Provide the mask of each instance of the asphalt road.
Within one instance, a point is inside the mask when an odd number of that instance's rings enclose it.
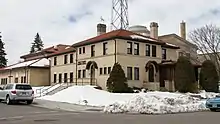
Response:
[[[53,110],[42,108],[25,105],[10,105],[10,106],[3,104],[5,103],[0,103],[0,124],[98,124],[152,124],[200,124],[219,123],[220,112],[209,112],[187,113],[180,114],[162,115],[140,115],[114,114],[105,114],[97,112],[92,113],[78,112],[70,112],[58,110]]]

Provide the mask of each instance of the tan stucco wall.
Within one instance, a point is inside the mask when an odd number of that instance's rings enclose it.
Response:
[[[193,59],[197,59],[197,48],[196,50],[195,46],[189,44],[184,41],[181,40],[172,36],[166,36],[164,37],[160,37],[160,39],[168,43],[173,44],[180,47],[180,50],[179,48],[178,52],[182,52],[183,51],[187,53],[190,53],[190,55]]]
[[[49,76],[50,76],[49,74],[49,70],[47,67],[46,69],[40,68],[32,68],[31,67],[29,76],[30,84],[33,86],[46,86],[50,85]]]
[[[116,46],[116,51],[117,55],[116,58],[116,62],[119,62],[124,70],[126,77],[127,75],[127,68],[128,66],[135,67],[139,67],[140,74],[140,80],[138,81],[133,81],[135,80],[128,81],[129,86],[142,87],[147,86],[151,87],[149,89],[155,90],[159,90],[159,75],[158,73],[155,77],[155,82],[148,84],[146,84],[146,81],[148,81],[148,72],[145,71],[145,66],[148,61],[153,60],[157,62],[158,63],[160,63],[162,59],[162,49],[160,45],[156,45],[157,49],[157,57],[149,57],[145,56],[146,44],[147,43],[142,43],[138,42],[139,44],[139,51],[140,55],[128,55],[127,52],[127,40],[121,40],[117,39]],[[80,47],[76,48],[78,52],[78,62],[81,61],[86,61],[87,64],[90,61],[94,61],[97,63],[98,67],[99,68],[95,70],[95,77],[97,80],[97,85],[103,87],[101,88],[106,89],[106,82],[109,76],[109,74],[104,75],[104,74],[100,75],[100,68],[108,67],[112,68],[115,62],[115,41],[113,40],[109,40],[107,46],[107,55],[103,55],[103,42],[87,45]],[[64,73],[68,73],[68,77],[69,79],[69,72],[73,72],[74,76],[74,80],[75,82],[76,74],[76,53],[74,53],[74,63],[72,64],[64,64],[64,55],[61,55],[57,56],[57,65],[53,67],[53,58],[55,57],[51,57],[52,62],[51,71],[51,80],[53,83],[53,76],[55,72],[57,75],[57,81],[58,79],[58,74],[62,72],[62,78],[63,80]],[[165,48],[167,49],[167,59],[170,60],[177,60],[177,56],[176,49]],[[91,46],[95,44],[95,56],[91,58]],[[82,65],[77,65],[77,72],[78,74],[78,70],[82,70],[86,69],[86,65],[86,64]],[[86,70],[86,78],[90,78],[90,71]],[[79,54],[79,48],[81,48],[82,50],[82,54]],[[78,79],[78,83],[82,82],[82,79]],[[83,53],[83,48],[84,46],[85,48],[85,53]],[[134,48],[133,46],[133,50],[134,52]],[[134,77],[134,73],[133,71],[133,75]],[[146,85],[144,85],[144,81],[145,83]]]
[[[26,76],[26,80],[28,81],[25,81],[33,86],[45,86],[49,85],[49,68],[30,68],[26,69],[26,73],[25,70],[25,68],[17,68],[15,69],[9,70],[5,70],[0,72],[0,79],[3,78],[7,78],[7,83],[15,83],[15,78],[18,78],[18,83],[21,83],[21,77],[24,76],[22,77]],[[10,81],[10,77],[11,75],[11,79]]]
[[[54,66],[54,57],[52,57],[50,58],[51,62],[51,66],[50,71],[51,69],[50,77],[50,81],[52,85],[54,82],[54,74],[57,74],[57,83],[59,78],[60,77],[58,77],[61,72],[62,76],[62,83],[64,80],[64,73],[65,73],[69,74],[67,76],[68,80],[70,77],[70,73],[73,72],[73,77],[75,81],[76,76],[75,69],[76,71],[75,67],[76,69],[76,56],[75,52],[70,52],[72,53],[68,53],[61,55],[56,56],[57,58],[57,64],[58,65]],[[68,55],[67,64],[64,64],[64,56],[67,55]],[[70,63],[70,54],[73,54],[73,63]]]

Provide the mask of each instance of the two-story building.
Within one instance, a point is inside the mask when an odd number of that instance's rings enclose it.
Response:
[[[73,44],[71,48],[67,49],[67,51],[51,57],[50,58],[52,64],[51,69],[51,78],[52,82],[71,82],[79,84],[86,84],[97,85],[106,90],[106,82],[108,78],[114,63],[119,62],[121,65],[127,77],[129,86],[132,87],[146,88],[154,90],[158,90],[162,87],[171,88],[169,81],[166,86],[166,82],[160,80],[165,80],[169,78],[171,81],[173,78],[173,74],[174,68],[171,66],[166,67],[166,62],[171,60],[176,61],[178,57],[177,51],[179,47],[162,41],[158,39],[158,24],[154,22],[151,25],[151,30],[150,34],[143,35],[126,30],[117,30],[106,33],[106,26],[103,24],[98,24],[97,26],[98,36]],[[161,75],[162,69],[168,69],[172,70],[169,74]]]

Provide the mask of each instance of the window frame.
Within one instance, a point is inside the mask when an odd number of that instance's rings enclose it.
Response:
[[[167,49],[163,48],[162,49],[162,59],[165,60],[167,59]]]
[[[151,50],[151,48],[149,44],[146,44],[145,47],[145,56],[150,56]]]
[[[133,52],[132,48],[133,50],[132,44],[133,43],[128,41],[127,44],[127,54],[131,54],[131,56]]]
[[[140,80],[140,72],[139,67],[134,67],[134,80]]]
[[[64,64],[68,64],[68,55],[64,55]]]
[[[108,50],[107,46],[108,42],[104,42],[103,45],[103,55],[107,55],[107,50]]]
[[[95,45],[91,45],[91,57],[94,57],[95,55]]]
[[[139,47],[139,43],[136,43],[135,41],[134,46],[134,55],[139,55],[139,50],[140,52]],[[138,48],[135,48],[136,47]]]
[[[133,80],[133,76],[131,75],[133,75],[132,71],[132,67],[127,67],[127,80]],[[129,73],[129,71],[130,71],[130,72]]]
[[[70,63],[73,63],[73,54],[70,54]]]
[[[54,66],[58,65],[57,64],[57,57],[54,57],[54,61],[52,62],[54,62]]]
[[[157,57],[157,49],[156,45],[152,45],[152,57]]]

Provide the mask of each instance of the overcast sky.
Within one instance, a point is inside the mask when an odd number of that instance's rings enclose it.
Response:
[[[105,19],[105,23],[110,27],[111,15],[112,0],[0,0],[0,31],[4,41],[7,54],[7,59],[9,60],[9,64],[19,61],[19,57],[24,54],[29,53],[31,44],[38,31],[46,47],[57,44],[71,44],[92,37],[96,34],[96,24],[100,22],[101,15]],[[130,25],[145,25],[149,28],[150,22],[154,21],[159,23],[159,35],[173,33],[179,34],[179,23],[183,20],[185,20],[187,24],[187,32],[195,28],[211,23],[220,25],[220,0],[129,0],[129,21]]]

